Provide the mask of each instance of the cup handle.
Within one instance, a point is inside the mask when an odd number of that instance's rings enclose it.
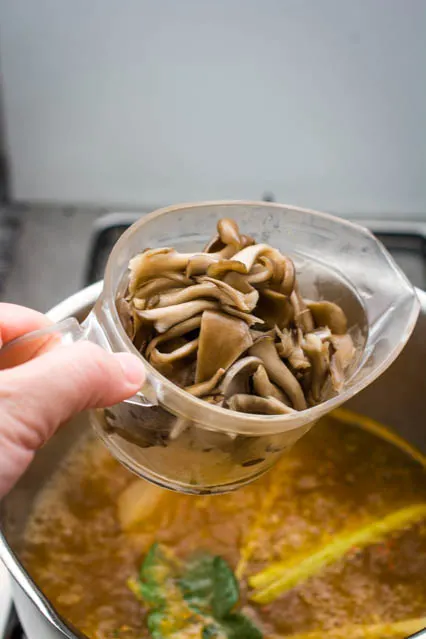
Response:
[[[0,349],[0,369],[8,368],[8,361],[25,361],[25,354],[33,342],[35,354],[59,345],[69,345],[84,340],[90,341],[102,346],[106,350],[110,350],[107,346],[105,339],[99,339],[102,330],[91,313],[81,325],[76,318],[69,318],[41,329],[28,333],[9,342]],[[149,407],[158,406],[158,382],[147,372],[146,380],[143,387],[144,392],[139,392],[124,402],[128,404]]]

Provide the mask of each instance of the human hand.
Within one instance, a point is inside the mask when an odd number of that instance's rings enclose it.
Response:
[[[45,340],[35,348],[34,342],[19,352],[19,360],[14,361],[0,351],[0,499],[14,485],[31,461],[35,453],[54,433],[61,424],[83,409],[110,406],[135,394],[143,384],[145,377],[143,364],[136,356],[124,353],[111,354],[92,343],[82,342],[69,346],[49,345]],[[10,304],[0,303],[0,347],[20,336],[51,324],[47,317],[33,310]]]

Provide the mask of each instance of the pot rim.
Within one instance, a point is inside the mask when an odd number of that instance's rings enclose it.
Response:
[[[2,531],[1,512],[1,500],[0,503],[0,559],[5,565],[12,578],[25,593],[36,607],[50,623],[68,639],[84,639],[86,636],[66,623],[55,610],[53,606],[27,572],[14,552],[9,545]],[[101,280],[75,293],[48,311],[47,315],[52,321],[57,322],[90,309],[103,290],[103,281]],[[421,314],[426,316],[426,291],[415,288],[420,304]],[[420,631],[419,637],[426,637],[426,633]]]

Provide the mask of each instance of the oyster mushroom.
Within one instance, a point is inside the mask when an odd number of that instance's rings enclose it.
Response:
[[[302,329],[304,333],[312,332],[315,327],[314,322],[311,311],[307,306],[304,301],[298,289],[297,285],[295,285],[294,289],[290,296],[290,300],[294,310],[294,319],[297,326]]]
[[[266,337],[258,340],[249,350],[249,354],[261,359],[268,375],[271,380],[281,388],[289,399],[296,410],[304,410],[307,406],[303,391],[298,381],[289,369],[280,358],[272,338]]]
[[[128,283],[125,292],[117,297],[117,310],[127,333],[136,347],[162,374],[194,396],[202,397],[204,401],[227,407],[232,403],[236,410],[270,413],[304,409],[330,396],[343,387],[345,373],[354,355],[353,343],[347,332],[347,320],[339,305],[326,301],[305,301],[298,287],[295,267],[291,258],[265,243],[256,244],[252,237],[241,234],[235,220],[224,218],[217,223],[217,233],[201,252],[181,253],[172,248],[146,249],[129,262]]]
[[[219,305],[215,302],[204,300],[195,300],[172,306],[159,308],[150,309],[142,311],[137,311],[138,316],[143,320],[153,323],[156,330],[160,333],[165,333],[171,327],[183,321],[201,313],[206,310],[212,310],[218,308]]]
[[[250,236],[243,234],[240,236],[241,242],[241,249],[251,245],[255,244],[255,239]]]
[[[234,251],[232,247],[226,247],[218,253],[180,253],[171,248],[157,249],[146,251],[132,258],[129,264],[130,275],[129,280],[129,291],[130,295],[134,295],[143,282],[162,276],[164,272],[171,271],[178,271],[183,273],[187,278],[194,274],[205,273],[209,265],[224,258],[229,258]]]
[[[225,369],[219,368],[213,376],[209,379],[203,382],[186,387],[185,390],[192,395],[196,397],[203,397],[211,394],[225,373]]]
[[[243,320],[248,326],[258,325],[264,324],[264,321],[260,318],[252,314],[245,312],[239,310],[231,306],[227,305],[223,305],[221,309],[229,315],[236,317]]]
[[[127,334],[132,341],[135,337],[140,324],[140,320],[137,316],[133,307],[128,300],[122,297],[118,297],[116,301],[116,306],[120,319]]]
[[[150,352],[149,360],[155,368],[156,367],[163,364],[172,363],[187,357],[196,351],[200,340],[198,338],[185,343],[170,352],[161,352],[155,346]]]
[[[223,218],[217,222],[217,229],[218,233],[205,245],[203,252],[208,253],[222,252],[228,245],[234,248],[234,252],[236,252],[241,248],[248,245],[248,240],[252,240],[246,236],[240,236],[238,225],[235,221],[229,218]],[[250,242],[253,243],[254,239]]]
[[[295,287],[296,275],[295,269],[293,261],[289,258],[283,256],[284,264],[285,262],[284,274],[281,280],[280,285],[280,291],[287,295],[290,295]]]
[[[285,328],[291,325],[294,319],[294,309],[288,297],[281,293],[270,289],[261,289],[259,292],[259,301],[255,310],[257,315],[262,318],[268,328],[271,329],[277,325],[281,328]]]
[[[288,360],[293,369],[298,370],[302,370],[310,367],[311,365],[304,353],[303,350],[291,331],[287,329],[281,330],[277,325],[274,330],[281,342],[276,346],[280,357]]]
[[[259,294],[256,290],[251,284],[248,280],[248,276],[235,271],[231,271],[227,273],[223,279],[224,283],[244,294],[256,294],[256,301],[257,301]]]
[[[226,295],[224,295],[221,291],[214,283],[206,281],[200,284],[194,284],[183,289],[177,289],[165,292],[152,300],[155,304],[156,309],[179,304],[201,298],[214,298],[229,304],[230,300]]]
[[[244,264],[246,269],[247,275],[251,270],[255,263],[260,257],[265,255],[271,259],[275,256],[281,255],[277,251],[267,244],[255,244],[244,248],[233,256],[233,259]]]
[[[191,383],[194,373],[195,368],[194,357],[198,344],[194,340],[188,341],[182,337],[167,341],[163,346],[162,352],[155,348],[152,349],[149,356],[145,356],[154,368],[168,379],[179,386],[184,387]]]
[[[130,295],[134,295],[142,282],[161,276],[167,271],[181,271],[186,267],[188,260],[188,255],[181,254],[171,248],[162,248],[158,249],[150,249],[132,258],[129,263],[129,269],[130,273],[128,286]]]
[[[230,409],[235,411],[262,415],[267,414],[271,415],[288,414],[296,412],[292,408],[281,402],[277,399],[273,397],[264,398],[248,394],[236,394],[231,397],[228,402],[228,405]]]
[[[205,276],[199,279],[200,282],[213,284],[223,294],[218,296],[221,302],[231,306],[235,306],[238,310],[250,312],[255,308],[260,294],[248,284],[248,292],[243,293],[226,282]]]
[[[270,381],[265,368],[262,363],[252,376],[252,382],[255,393],[257,395],[264,398],[273,397],[288,406],[288,401],[284,393],[275,385]]]
[[[249,274],[243,276],[245,280],[249,283],[253,285],[263,284],[269,281],[273,277],[274,268],[273,264],[269,258],[262,256],[264,257],[260,257],[258,263],[254,264]]]
[[[233,246],[237,250],[239,250],[241,243],[241,239],[238,226],[235,221],[229,218],[223,218],[218,221],[217,228],[220,239],[223,244]]]
[[[151,351],[160,344],[184,335],[199,328],[201,324],[201,314],[200,314],[186,320],[174,326],[164,333],[161,334],[152,339],[148,345],[145,352],[145,356],[149,357]]]
[[[185,273],[186,277],[190,277],[206,273],[206,272],[210,265],[218,261],[219,261],[218,253],[204,253],[200,254],[196,254],[190,257],[187,262],[185,269]]]
[[[209,379],[221,368],[227,370],[239,356],[253,344],[248,325],[244,321],[213,310],[206,310],[203,314],[201,324],[195,380],[196,383],[203,382]]]
[[[344,335],[335,335],[331,336],[330,340],[332,347],[332,354],[330,360],[330,373],[333,389],[337,392],[341,391],[344,385],[345,377],[345,373],[353,359],[356,351],[350,334]]]
[[[318,336],[322,341],[330,340],[332,336],[331,330],[327,327],[322,327],[324,328],[318,328],[311,332],[313,333],[313,334]]]
[[[210,395],[203,397],[204,401],[217,406],[222,406],[224,403],[224,399],[222,395],[218,394],[219,395]],[[227,434],[232,436],[229,432]]]
[[[311,334],[306,335],[302,345],[303,350],[310,359],[312,366],[310,384],[311,382],[311,389],[312,397],[315,402],[319,401],[321,397],[321,392],[329,371],[330,362],[329,345],[321,341],[319,337],[311,333]]]
[[[227,372],[220,386],[220,392],[224,395],[225,399],[236,394],[248,394],[250,391],[250,381],[251,377],[262,364],[262,360],[253,356],[247,356],[234,362]]]
[[[308,302],[308,307],[312,314],[317,327],[328,327],[334,335],[342,335],[346,333],[347,329],[347,318],[340,306],[332,302],[326,301],[322,301],[318,302]]]
[[[154,296],[164,292],[165,291],[176,288],[181,288],[193,284],[190,279],[179,273],[170,273],[158,278],[150,280],[139,287],[135,292],[133,302],[136,308],[143,310],[142,302],[144,302]]]
[[[222,276],[230,271],[239,273],[246,274],[246,269],[245,265],[241,262],[237,261],[233,259],[223,260],[210,264],[207,269],[207,275],[211,277],[217,278]]]

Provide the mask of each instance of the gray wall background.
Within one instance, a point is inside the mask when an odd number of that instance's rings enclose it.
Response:
[[[62,202],[131,207],[154,206],[179,200],[233,198],[260,198],[265,191],[272,191],[278,200],[346,214],[423,216],[426,212],[426,36],[426,0],[0,0],[0,57],[3,79],[3,96],[14,197],[20,201]]]

